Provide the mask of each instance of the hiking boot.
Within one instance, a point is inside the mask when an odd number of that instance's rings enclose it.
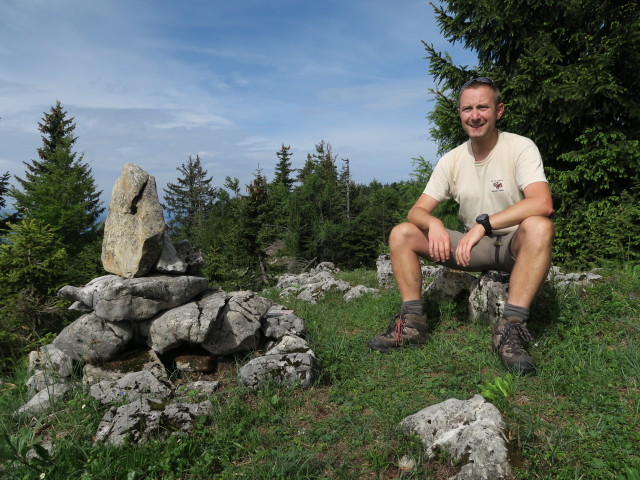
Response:
[[[524,344],[533,340],[532,336],[526,328],[526,323],[517,317],[511,317],[507,318],[501,317],[495,324],[492,340],[493,346],[497,352],[504,366],[509,370],[527,374],[535,371],[535,363],[533,359],[524,348]]]
[[[371,339],[368,344],[371,349],[384,352],[390,349],[408,345],[418,345],[426,343],[429,339],[429,335],[427,331],[427,319],[426,315],[407,314],[397,314],[392,319],[384,333]]]

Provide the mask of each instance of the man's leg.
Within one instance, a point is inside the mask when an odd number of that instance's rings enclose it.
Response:
[[[394,317],[384,333],[373,338],[369,343],[370,348],[381,351],[385,351],[406,344],[422,344],[428,340],[427,319],[423,312],[422,305],[422,276],[420,260],[420,256],[427,256],[428,244],[426,233],[413,224],[407,222],[398,225],[392,230],[389,241],[392,269],[403,302],[400,314]]]
[[[530,306],[537,292],[545,279],[550,267],[554,229],[553,224],[548,218],[538,216],[528,218],[522,222],[515,234],[511,243],[511,250],[516,261],[511,274],[508,297],[503,315],[494,326],[493,343],[503,363],[507,368],[525,373],[529,373],[535,371],[535,364],[533,359],[526,351],[523,345],[532,339],[526,327]]]
[[[516,262],[511,273],[509,288],[509,294],[507,302],[513,305],[529,308],[537,292],[545,280],[551,264],[554,229],[553,223],[546,217],[537,216],[525,219],[521,224],[515,234],[511,243],[511,250]]]

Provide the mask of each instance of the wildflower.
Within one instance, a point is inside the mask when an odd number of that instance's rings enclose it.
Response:
[[[43,471],[39,476],[40,479],[44,479],[46,476],[46,475]]]
[[[81,409],[84,409],[86,406],[86,404],[83,404],[81,407]]]

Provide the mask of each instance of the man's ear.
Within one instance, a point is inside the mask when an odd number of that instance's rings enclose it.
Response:
[[[504,112],[504,103],[500,103],[496,106],[497,118],[498,119],[500,119],[502,116]]]

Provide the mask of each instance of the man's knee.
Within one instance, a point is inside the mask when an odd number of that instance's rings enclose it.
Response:
[[[541,216],[533,216],[525,219],[520,225],[518,229],[518,235],[522,237],[522,241],[538,243],[542,245],[547,245],[550,247],[553,241],[555,230],[553,222],[549,218]]]
[[[401,241],[411,236],[413,230],[417,228],[415,225],[408,222],[404,222],[399,224],[398,224],[391,230],[390,237],[390,241]]]

